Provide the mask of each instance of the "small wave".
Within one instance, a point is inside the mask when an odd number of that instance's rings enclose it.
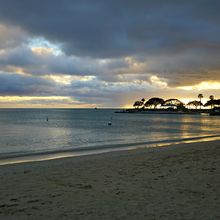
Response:
[[[1,154],[0,159],[0,165],[12,164],[28,162],[47,160],[69,157],[80,156],[86,155],[97,154],[113,151],[118,151],[138,148],[143,147],[157,147],[172,144],[187,143],[203,141],[209,141],[216,140],[220,139],[220,135],[209,135],[205,136],[185,138],[178,138],[170,140],[152,141],[138,142],[118,144],[112,144],[97,146],[92,146],[73,148],[66,149],[60,150],[47,151],[29,152],[17,152],[7,153]]]

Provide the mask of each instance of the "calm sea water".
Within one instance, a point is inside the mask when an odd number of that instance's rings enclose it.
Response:
[[[192,140],[200,137],[220,135],[220,117],[215,117],[196,115],[175,115],[141,114],[114,114],[115,110],[89,109],[9,109],[5,110],[0,110],[0,158],[10,155],[26,154],[59,151],[83,149],[110,148],[125,147],[129,145],[139,145],[144,144],[147,146],[151,144],[157,145],[158,143],[165,142]],[[108,121],[112,119],[112,125],[108,127]],[[49,120],[45,120],[48,116]]]

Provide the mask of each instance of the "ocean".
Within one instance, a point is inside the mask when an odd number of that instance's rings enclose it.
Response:
[[[153,147],[159,146],[164,144],[175,143],[199,141],[204,140],[211,140],[220,138],[220,117],[214,117],[202,115],[188,115],[144,114],[116,114],[114,109],[0,109],[0,159],[28,155],[45,155],[49,153],[64,152],[84,152],[101,151],[106,149],[110,150],[125,149],[131,147],[136,147],[140,146]],[[108,125],[109,120],[112,124]]]

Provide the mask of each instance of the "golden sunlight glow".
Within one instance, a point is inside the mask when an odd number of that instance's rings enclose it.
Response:
[[[45,75],[47,76],[43,76],[42,78],[49,79],[49,80],[53,80],[54,82],[66,85],[70,85],[72,83],[70,82],[77,81],[90,81],[96,78],[95,76],[80,76],[64,75]]]
[[[31,74],[26,73],[24,69],[20,67],[10,66],[9,66],[5,68],[6,71],[14,73],[19,75],[26,76],[30,76]]]
[[[99,106],[96,104],[92,104],[82,103],[76,100],[71,97],[61,96],[48,96],[44,97],[18,96],[0,96],[0,108],[93,108]]]
[[[49,100],[53,101],[58,100],[73,100],[69,97],[63,96],[48,96],[40,97],[24,96],[0,96],[0,103],[3,102],[21,102],[25,101],[40,100],[44,101]]]
[[[150,82],[151,80],[152,85],[162,88],[166,88],[168,86],[167,83],[168,82],[166,82],[162,79],[161,79],[155,75],[150,77]]]
[[[32,52],[38,55],[43,55],[52,54],[56,54],[56,52],[54,48],[40,47],[31,47]]]
[[[41,38],[34,38],[32,39],[31,39],[28,45],[32,52],[38,55],[48,55],[52,54],[56,56],[58,56],[62,54],[61,45],[55,44],[46,40],[47,39]]]
[[[201,91],[202,90],[219,90],[220,88],[220,82],[210,81],[204,81],[206,82],[202,82],[196,85],[191,86],[187,86],[177,87],[179,89],[188,91],[195,90]]]
[[[87,76],[82,76],[78,77],[80,78],[80,81],[90,81],[95,79],[97,77],[95,76],[89,75]]]
[[[44,78],[49,79],[54,81],[54,82],[62,84],[67,85],[71,84],[72,81],[72,79],[73,81],[72,76],[66,75],[61,75],[63,76],[57,75],[48,75],[41,78]]]
[[[188,103],[195,100],[199,101],[199,99],[195,97],[196,98],[180,98],[179,100],[183,102],[183,103],[187,105]],[[202,98],[201,102],[204,104],[205,103],[210,99],[206,98]]]
[[[133,108],[133,107],[132,103],[128,103],[130,104],[126,104],[122,106],[122,108],[129,109],[129,108]]]
[[[85,107],[89,107],[89,105],[80,102],[76,100],[71,97],[63,96],[48,96],[42,97],[22,96],[0,96],[0,108],[28,108],[32,107],[37,108],[74,108]]]

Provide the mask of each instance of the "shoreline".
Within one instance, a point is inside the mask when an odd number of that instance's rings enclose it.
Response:
[[[191,143],[211,141],[220,140],[220,135],[210,135],[206,136],[196,137],[168,140],[155,141],[145,142],[131,143],[112,145],[108,145],[92,147],[84,147],[73,149],[59,150],[40,152],[35,152],[20,154],[8,154],[6,153],[3,157],[0,153],[0,166],[11,164],[15,164],[40,161],[44,161],[72,157],[79,157],[89,155],[96,155],[106,153],[117,152],[147,148],[145,149],[152,148],[158,148],[166,146],[175,145],[179,145],[187,143]]]
[[[64,158],[56,160],[6,165],[0,167],[0,176],[1,180],[0,191],[0,218],[5,219],[46,219],[50,218],[55,219],[167,219],[192,219],[197,220],[219,219],[220,215],[219,209],[220,195],[220,190],[219,186],[220,178],[220,141],[201,142],[174,145],[158,148],[145,148],[128,151],[114,152],[97,155],[93,155],[71,158]]]

